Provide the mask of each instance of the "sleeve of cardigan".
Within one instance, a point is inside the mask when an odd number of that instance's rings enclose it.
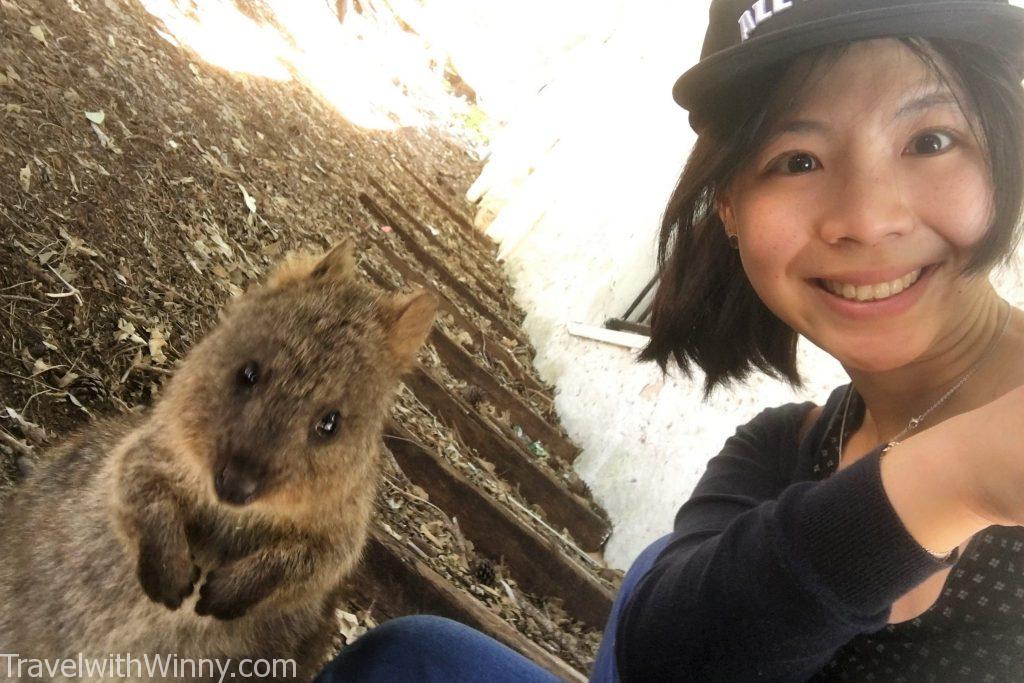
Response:
[[[692,495],[677,514],[672,540],[634,590],[621,612],[615,645],[617,666],[623,680],[749,680],[804,681],[822,668],[838,648],[857,635],[883,628],[894,601],[946,564],[921,548],[906,530],[886,496],[880,478],[880,448],[824,480],[785,484],[779,462],[794,455],[784,451],[797,448],[792,405],[766,410],[736,432],[710,462]]]

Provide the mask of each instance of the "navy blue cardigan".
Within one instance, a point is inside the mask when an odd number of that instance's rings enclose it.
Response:
[[[801,444],[798,432],[813,403],[790,404],[765,410],[730,437],[719,454],[712,458],[692,495],[677,513],[672,540],[636,588],[621,614],[615,646],[617,665],[623,680],[762,681],[806,681],[822,668],[839,648],[858,635],[884,628],[894,601],[937,571],[953,564],[934,558],[910,536],[890,504],[880,480],[880,448],[826,479],[815,482],[810,465],[839,414],[846,387],[833,391],[823,411]]]

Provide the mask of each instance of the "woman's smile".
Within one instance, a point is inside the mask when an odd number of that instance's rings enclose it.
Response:
[[[912,270],[903,276],[890,281],[883,281],[876,284],[856,285],[851,282],[858,278],[847,277],[834,279],[815,279],[811,281],[820,298],[829,309],[836,314],[857,320],[864,320],[876,317],[901,315],[916,304],[924,294],[931,283],[933,274],[940,268],[938,264]]]

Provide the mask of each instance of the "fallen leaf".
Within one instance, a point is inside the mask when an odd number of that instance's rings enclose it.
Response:
[[[118,328],[120,331],[115,337],[116,341],[129,340],[134,343],[141,346],[146,346],[146,342],[142,338],[137,332],[134,324],[123,319],[118,319]]]
[[[30,34],[41,43],[45,46],[49,47],[48,46],[47,42],[42,26],[38,25],[33,25],[30,29]]]
[[[88,415],[92,415],[90,411],[83,405],[75,395],[70,392],[65,392],[65,396],[70,402]]]
[[[257,208],[255,200],[247,191],[243,185],[239,184],[238,185],[242,193],[244,201],[246,206],[251,213],[255,213]]]
[[[66,388],[77,379],[79,378],[79,374],[70,371],[57,380],[57,386],[61,388]]]
[[[19,172],[19,178],[21,186],[24,192],[28,193],[30,191],[31,179],[31,168],[30,164],[26,164]]]
[[[36,359],[34,363],[32,376],[36,376],[43,373],[55,368],[56,366],[50,365],[41,359]]]
[[[346,640],[346,644],[351,645],[355,639],[366,630],[361,628],[357,616],[339,609],[335,611],[338,618],[339,629]]]
[[[155,363],[162,364],[166,363],[167,359],[162,350],[167,342],[164,334],[160,327],[155,327],[150,332],[149,347],[150,355]]]
[[[88,120],[97,125],[103,125],[105,118],[105,112],[101,110],[93,112],[87,111],[86,110],[85,115]]]
[[[30,441],[36,444],[43,444],[50,440],[49,434],[41,426],[26,419],[13,408],[7,407],[6,410],[8,416],[17,422],[24,436]]]
[[[115,145],[113,141],[94,121],[90,124],[100,143],[103,148],[108,149],[116,153],[121,153],[121,150]]]

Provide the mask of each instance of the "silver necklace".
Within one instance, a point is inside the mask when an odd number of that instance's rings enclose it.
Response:
[[[923,413],[909,421],[907,427],[889,441],[883,450],[882,455],[898,444],[903,437],[917,428],[926,417],[941,405],[967,381],[977,370],[992,352],[1002,337],[1008,325],[1011,314],[1011,308],[1007,302],[1007,313],[999,332],[982,355],[955,383],[948,391]],[[839,448],[837,462],[837,470],[843,456],[843,441],[845,433],[845,429],[853,387],[852,382],[846,393],[839,438]]]

